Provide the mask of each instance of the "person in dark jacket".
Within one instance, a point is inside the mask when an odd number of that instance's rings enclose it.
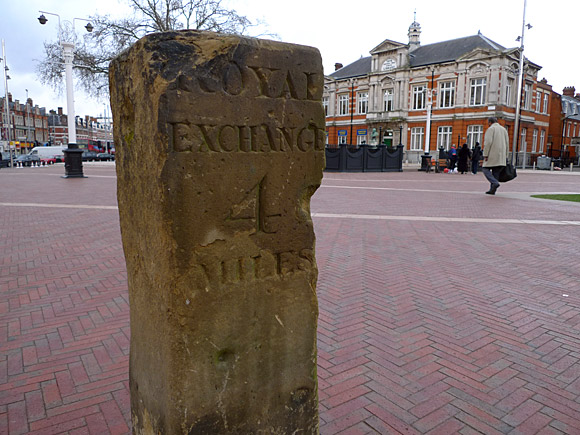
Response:
[[[479,166],[479,161],[481,160],[482,154],[481,148],[479,142],[476,142],[475,146],[472,152],[472,172],[474,175],[477,174]]]
[[[447,151],[449,162],[449,170],[451,173],[455,169],[457,161],[457,150],[454,144],[452,144],[451,148]]]
[[[468,148],[467,144],[463,144],[461,148],[459,149],[458,154],[458,171],[462,174],[463,174],[468,171],[468,161],[472,154],[470,149]]]

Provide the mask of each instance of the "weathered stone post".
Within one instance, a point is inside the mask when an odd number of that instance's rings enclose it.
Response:
[[[325,125],[321,101],[323,77],[320,55],[314,48],[248,38],[192,31],[148,35],[111,63],[110,84],[117,158],[118,196],[122,237],[127,265],[131,313],[130,386],[134,433],[318,433],[316,351],[317,298],[315,290],[317,271],[314,255],[314,237],[309,200],[321,182],[324,161]]]

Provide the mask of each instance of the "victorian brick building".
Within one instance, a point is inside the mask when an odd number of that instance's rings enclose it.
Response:
[[[516,108],[518,69],[520,52],[518,48],[506,48],[479,33],[465,37],[422,46],[420,42],[421,27],[414,21],[409,28],[407,45],[387,39],[371,50],[370,55],[345,66],[337,64],[337,70],[326,77],[323,101],[327,117],[327,145],[344,144],[355,145],[380,143],[404,146],[408,161],[417,161],[424,152],[466,143],[472,148],[476,142],[482,143],[488,116],[496,116],[509,131],[512,152]],[[516,146],[521,162],[524,158],[529,164],[537,155],[545,154],[548,137],[552,88],[545,80],[538,81],[537,77],[540,66],[525,59],[523,76],[520,133]]]
[[[46,144],[57,145],[68,145],[68,132],[67,115],[63,113],[62,108],[48,112],[45,108],[34,105],[32,99],[28,98],[26,103],[22,103],[18,100],[13,100],[12,95],[8,93],[8,103],[4,98],[0,98],[0,151],[8,151],[10,145],[17,155],[27,153],[35,146],[41,146]],[[112,123],[107,119],[86,116],[76,118],[77,142],[80,148],[98,151],[111,151],[113,147]],[[7,112],[11,115],[9,122]],[[7,103],[9,110],[5,110]]]
[[[550,157],[557,158],[563,158],[567,163],[571,161],[578,163],[578,157],[580,154],[580,94],[576,94],[573,86],[565,87],[562,94],[553,93],[552,97],[549,138],[550,146],[547,153]]]
[[[75,122],[77,141],[79,148],[100,152],[109,151],[113,148],[112,124],[107,122],[101,122],[99,118],[85,116],[84,118],[76,117]],[[67,115],[63,113],[63,109],[60,106],[57,111],[51,110],[48,117],[49,131],[49,140],[52,145],[68,145],[68,119]]]
[[[25,103],[22,103],[18,100],[12,100],[12,95],[8,93],[8,100],[10,119],[8,122],[5,98],[0,98],[1,122],[1,133],[2,151],[7,151],[9,146],[8,141],[10,140],[12,146],[17,154],[24,153],[30,150],[32,147],[40,145],[48,140],[48,123],[46,109],[33,104],[33,100],[29,97]]]

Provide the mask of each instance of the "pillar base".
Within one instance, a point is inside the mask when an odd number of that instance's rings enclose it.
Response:
[[[65,163],[65,175],[61,178],[87,178],[83,173],[82,158],[83,150],[79,149],[77,144],[69,143],[68,145],[68,149],[63,150]]]

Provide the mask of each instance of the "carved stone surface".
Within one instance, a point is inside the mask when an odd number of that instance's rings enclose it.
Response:
[[[310,198],[320,184],[324,162],[324,114],[321,102],[323,76],[320,55],[314,48],[235,36],[193,31],[182,31],[146,36],[110,64],[110,85],[117,159],[118,197],[122,237],[127,265],[131,312],[130,386],[134,433],[318,433],[316,354],[317,299],[315,290],[317,271],[314,255],[314,235],[310,212]]]

